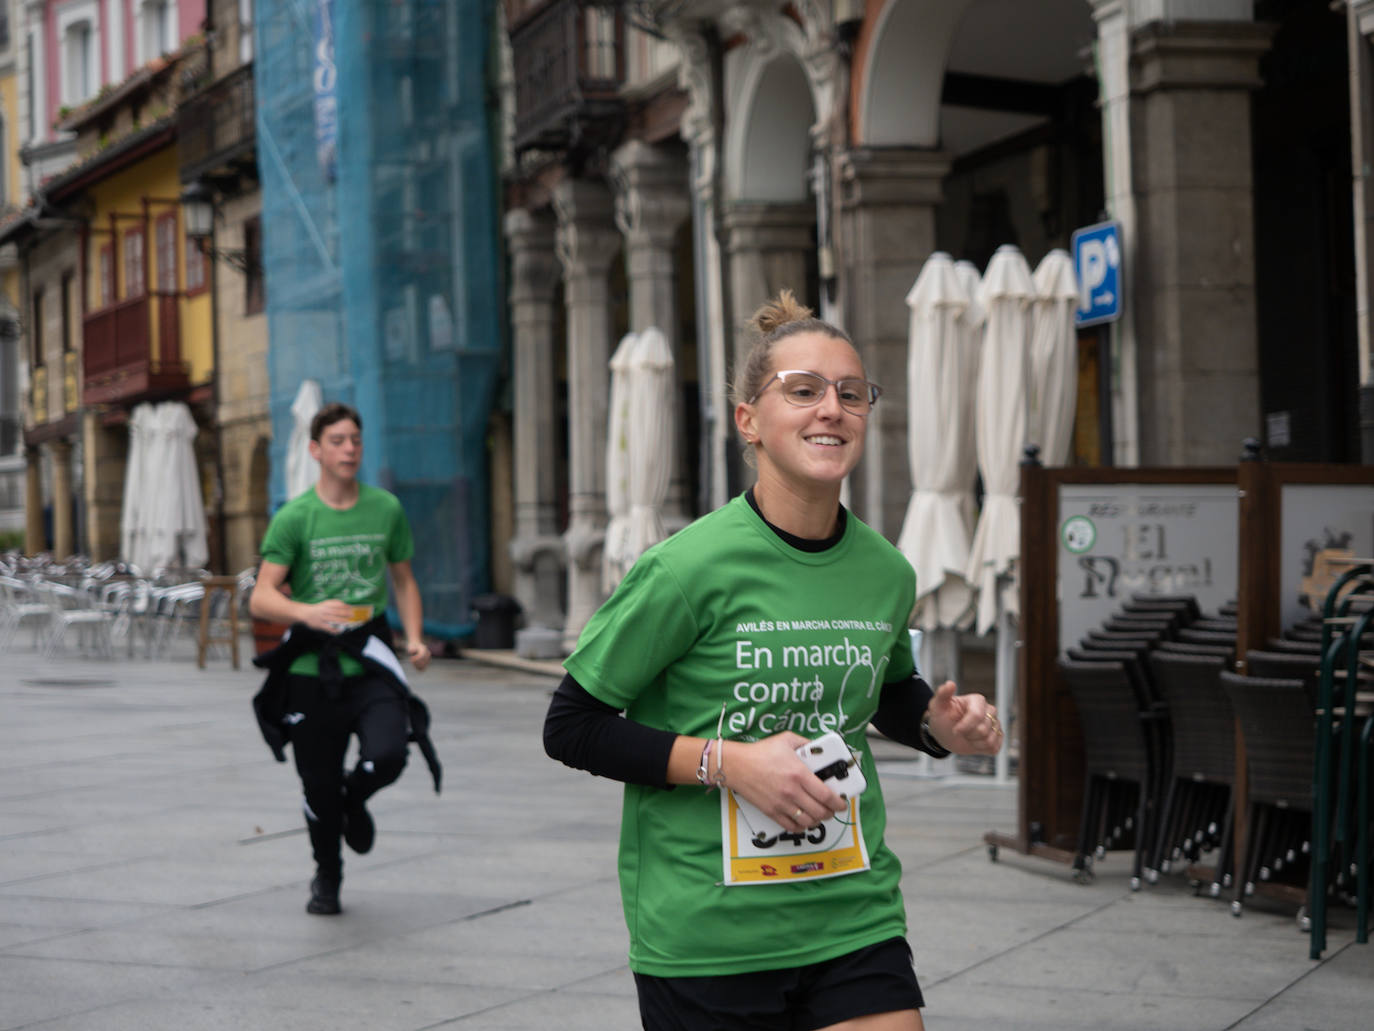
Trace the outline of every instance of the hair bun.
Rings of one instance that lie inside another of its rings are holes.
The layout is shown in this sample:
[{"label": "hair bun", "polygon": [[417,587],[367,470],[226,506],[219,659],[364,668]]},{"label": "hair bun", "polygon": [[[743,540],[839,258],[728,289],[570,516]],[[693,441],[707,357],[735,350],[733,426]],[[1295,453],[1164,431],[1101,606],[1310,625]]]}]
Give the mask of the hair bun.
[{"label": "hair bun", "polygon": [[813,316],[813,310],[799,302],[791,290],[784,287],[777,296],[760,307],[751,318],[750,322],[762,336],[767,336],[783,326],[808,319]]}]

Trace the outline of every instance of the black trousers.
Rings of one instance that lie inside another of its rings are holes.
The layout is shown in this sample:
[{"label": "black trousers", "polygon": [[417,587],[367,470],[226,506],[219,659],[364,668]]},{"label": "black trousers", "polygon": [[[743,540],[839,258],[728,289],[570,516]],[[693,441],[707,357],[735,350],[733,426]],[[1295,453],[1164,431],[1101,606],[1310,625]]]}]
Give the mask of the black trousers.
[{"label": "black trousers", "polygon": [[[406,763],[409,726],[406,705],[394,688],[382,679],[368,675],[347,677],[333,690],[314,677],[291,675],[288,686],[289,712],[293,720],[290,735],[295,764],[303,786],[306,820],[318,873],[329,878],[342,876],[341,838],[345,793],[351,802],[361,803],[399,777]],[[357,735],[359,746],[357,764],[345,775],[344,763],[351,735]]]}]

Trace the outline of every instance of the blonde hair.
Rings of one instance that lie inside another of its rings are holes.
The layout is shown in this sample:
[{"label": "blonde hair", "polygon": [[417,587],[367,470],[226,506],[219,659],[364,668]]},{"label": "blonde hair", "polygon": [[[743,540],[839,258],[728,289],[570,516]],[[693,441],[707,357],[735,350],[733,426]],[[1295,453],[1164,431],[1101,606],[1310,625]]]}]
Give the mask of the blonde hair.
[{"label": "blonde hair", "polygon": [[764,387],[774,371],[772,367],[772,348],[777,342],[798,333],[817,332],[845,342],[853,347],[853,341],[845,332],[832,324],[814,316],[813,311],[798,300],[790,289],[784,288],[755,312],[749,323],[758,338],[737,371],[731,389],[731,404],[750,403]]}]

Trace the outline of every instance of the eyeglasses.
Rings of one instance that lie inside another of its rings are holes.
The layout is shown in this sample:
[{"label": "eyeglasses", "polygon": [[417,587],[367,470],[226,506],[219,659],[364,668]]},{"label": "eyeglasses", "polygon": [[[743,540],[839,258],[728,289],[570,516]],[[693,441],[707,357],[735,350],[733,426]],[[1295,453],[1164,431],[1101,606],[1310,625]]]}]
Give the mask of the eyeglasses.
[{"label": "eyeglasses", "polygon": [[845,378],[835,381],[812,372],[801,370],[786,370],[775,373],[747,403],[753,404],[774,380],[780,382],[783,399],[795,407],[813,407],[823,399],[827,386],[834,386],[840,405],[849,413],[866,416],[883,392],[878,385],[859,378]]}]

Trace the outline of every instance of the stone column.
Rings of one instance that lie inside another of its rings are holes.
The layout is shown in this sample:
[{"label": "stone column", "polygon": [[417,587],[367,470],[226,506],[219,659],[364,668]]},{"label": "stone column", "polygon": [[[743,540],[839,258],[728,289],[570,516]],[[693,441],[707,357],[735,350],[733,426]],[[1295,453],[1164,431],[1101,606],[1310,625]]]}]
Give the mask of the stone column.
[{"label": "stone column", "polygon": [[83,478],[84,503],[86,514],[85,550],[95,561],[121,557],[121,522],[128,450],[127,429],[113,429],[102,426],[97,411],[87,410],[82,412],[84,473]]},{"label": "stone column", "polygon": [[606,523],[605,475],[611,334],[608,269],[621,246],[620,233],[615,229],[611,193],[603,183],[568,178],[554,188],[553,199],[558,221],[555,244],[564,273],[568,339],[569,486],[569,526],[564,537],[568,560],[568,603],[563,639],[564,649],[571,650],[585,624],[602,600],[600,569]]},{"label": "stone column", "polygon": [[733,307],[730,323],[732,347],[730,359],[730,373],[739,368],[753,341],[746,323],[755,310],[785,287],[790,289],[802,303],[807,303],[807,262],[815,253],[814,231],[816,211],[814,203],[782,204],[736,202],[727,207],[725,215]]},{"label": "stone column", "polygon": [[554,299],[559,270],[554,250],[554,224],[551,216],[517,208],[506,215],[505,228],[511,275],[509,294],[512,332],[514,391],[513,463],[514,533],[510,546],[514,570],[514,592],[524,611],[527,626],[517,632],[517,652],[529,658],[559,657],[562,653],[564,545],[559,534],[555,473],[559,450],[554,381]]},{"label": "stone column", "polygon": [[34,555],[46,550],[46,539],[43,522],[43,502],[41,453],[37,447],[28,447],[25,451],[25,541],[24,550],[27,555]]},{"label": "stone column", "polygon": [[[625,262],[629,296],[629,327],[634,333],[653,326],[664,332],[677,369],[677,382],[683,382],[682,347],[679,339],[675,253],[676,233],[692,212],[686,158],[635,139],[620,147],[612,156],[617,224],[624,236]],[[686,440],[686,423],[679,391],[676,395],[674,451],[668,460],[672,462],[673,471],[665,504],[664,521],[670,531],[681,528],[689,521],[691,510],[689,478],[682,464]]]},{"label": "stone column", "polygon": [[1351,0],[1347,9],[1347,25],[1350,72],[1350,115],[1353,177],[1353,210],[1356,282],[1355,300],[1358,343],[1359,404],[1361,461],[1366,464],[1374,463],[1374,132],[1374,57],[1370,37],[1374,35],[1374,0]]},{"label": "stone column", "polygon": [[[1138,265],[1138,220],[1132,176],[1131,101],[1130,78],[1131,45],[1130,0],[1092,0],[1097,30],[1095,66],[1097,70],[1104,153],[1104,201],[1107,212],[1119,224],[1123,266],[1128,275]],[[1118,465],[1131,466],[1139,464],[1139,433],[1136,310],[1129,293],[1120,309],[1120,317],[1107,328],[1111,354],[1100,356],[1099,361],[1111,363],[1111,454],[1102,456]]]},{"label": "stone column", "polygon": [[1235,461],[1237,442],[1259,431],[1259,401],[1249,92],[1261,85],[1257,63],[1268,45],[1273,28],[1244,22],[1153,22],[1132,36],[1132,151],[1139,233],[1133,282],[1139,354],[1140,461],[1144,465],[1224,465]]},{"label": "stone column", "polygon": [[722,272],[724,257],[716,227],[721,174],[716,71],[723,56],[721,43],[714,32],[701,23],[683,18],[664,27],[679,52],[679,84],[691,101],[681,120],[680,132],[689,149],[698,372],[700,398],[701,508],[711,510],[728,502],[731,453],[738,454],[732,415],[727,396],[726,292]]},{"label": "stone column", "polygon": [[52,518],[54,558],[62,559],[75,553],[73,518],[72,444],[68,440],[60,439],[49,443],[53,465]]},{"label": "stone column", "polygon": [[884,395],[870,415],[865,457],[854,477],[852,502],[860,517],[892,541],[898,536],[912,490],[907,449],[907,365],[909,313],[904,300],[935,244],[935,212],[942,198],[942,182],[951,165],[946,154],[915,148],[857,148],[841,154],[839,164],[841,260],[845,301],[843,326],[851,333],[870,377],[884,388]]}]

